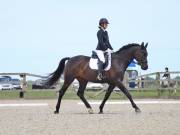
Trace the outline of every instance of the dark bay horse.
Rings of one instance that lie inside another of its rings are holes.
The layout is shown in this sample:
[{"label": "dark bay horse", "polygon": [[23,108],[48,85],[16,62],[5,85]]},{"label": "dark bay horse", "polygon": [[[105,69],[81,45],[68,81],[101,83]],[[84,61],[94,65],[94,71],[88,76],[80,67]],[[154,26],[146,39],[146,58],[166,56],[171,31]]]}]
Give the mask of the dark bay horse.
[{"label": "dark bay horse", "polygon": [[[99,108],[100,112],[98,113],[103,113],[103,108],[111,93],[116,86],[127,96],[136,112],[140,112],[140,110],[134,102],[131,96],[131,95],[125,87],[122,82],[123,80],[124,74],[128,66],[134,58],[135,59],[141,67],[141,69],[145,70],[149,69],[148,68],[147,54],[148,56],[147,49],[146,49],[148,44],[147,42],[145,46],[143,41],[143,43],[141,44],[134,44],[136,43],[126,45],[121,48],[117,51],[113,53],[112,54],[112,64],[111,69],[105,72],[106,79],[102,80],[97,80],[97,71],[95,70],[90,69],[89,64],[90,57],[80,55],[71,58],[67,57],[62,59],[56,71],[49,75],[49,78],[45,84],[50,86],[52,85],[58,81],[62,73],[64,72],[64,83],[62,87],[59,92],[58,103],[57,101],[56,109],[54,113],[59,113],[60,106],[62,98],[70,84],[76,79],[79,81],[79,88],[77,94],[83,102],[87,108],[89,113],[93,113],[93,111],[90,105],[87,101],[84,96],[84,91],[88,82],[101,83],[105,83],[109,84],[108,90],[107,90],[104,98]],[[64,63],[68,60],[66,64]]]}]

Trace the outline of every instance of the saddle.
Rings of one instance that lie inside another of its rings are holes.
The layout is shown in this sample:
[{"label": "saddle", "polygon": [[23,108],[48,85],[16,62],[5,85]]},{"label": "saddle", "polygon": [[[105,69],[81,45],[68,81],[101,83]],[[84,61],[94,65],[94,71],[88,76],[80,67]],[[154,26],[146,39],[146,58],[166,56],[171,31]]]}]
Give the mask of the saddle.
[{"label": "saddle", "polygon": [[[98,61],[100,60],[96,52],[94,51],[92,51],[92,55],[89,62],[89,67],[92,69],[98,70]],[[106,51],[104,54],[105,62],[103,66],[103,69],[107,71],[108,70],[110,69],[111,65],[111,54],[110,57]]]}]

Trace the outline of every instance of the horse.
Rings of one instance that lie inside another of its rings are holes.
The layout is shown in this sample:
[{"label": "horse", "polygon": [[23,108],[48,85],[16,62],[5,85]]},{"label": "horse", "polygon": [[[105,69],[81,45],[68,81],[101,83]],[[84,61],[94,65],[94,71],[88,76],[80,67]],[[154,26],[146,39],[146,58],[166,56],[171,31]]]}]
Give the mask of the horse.
[{"label": "horse", "polygon": [[62,74],[64,73],[64,82],[61,89],[59,91],[59,95],[56,107],[55,114],[58,114],[59,112],[61,101],[63,96],[70,85],[74,80],[75,79],[77,79],[79,83],[79,87],[77,93],[77,94],[82,101],[85,105],[87,109],[90,114],[93,113],[93,109],[84,96],[84,91],[88,82],[99,83],[107,83],[108,85],[108,90],[107,90],[104,98],[100,106],[99,107],[99,113],[101,114],[103,113],[103,109],[106,102],[110,96],[114,88],[117,87],[125,94],[131,103],[132,106],[135,110],[135,112],[141,112],[141,111],[138,106],[137,106],[133,100],[131,95],[122,82],[124,77],[124,74],[128,66],[134,58],[136,60],[138,65],[141,66],[142,71],[143,70],[147,70],[148,68],[148,63],[147,58],[148,54],[147,49],[148,44],[147,42],[144,46],[144,42],[140,43],[142,44],[134,43],[128,44],[122,47],[117,51],[113,53],[112,52],[111,67],[107,72],[106,70],[104,74],[105,78],[102,80],[98,80],[97,77],[97,70],[94,70],[90,69],[89,64],[90,57],[81,55],[75,56],[71,58],[70,57],[66,57],[62,59],[61,60],[58,67],[54,72],[50,74],[46,82],[46,85],[51,86],[58,81]]},{"label": "horse", "polygon": [[161,88],[165,88],[170,90],[170,92],[176,94],[177,82],[177,81],[170,79],[165,79],[161,81]]}]

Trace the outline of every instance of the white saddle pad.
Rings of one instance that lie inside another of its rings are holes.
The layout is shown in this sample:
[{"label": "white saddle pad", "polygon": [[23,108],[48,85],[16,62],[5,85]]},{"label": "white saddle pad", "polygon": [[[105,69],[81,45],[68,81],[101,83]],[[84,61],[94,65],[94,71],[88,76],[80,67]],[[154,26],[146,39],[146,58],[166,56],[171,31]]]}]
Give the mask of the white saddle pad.
[{"label": "white saddle pad", "polygon": [[[91,58],[89,62],[89,67],[94,70],[98,70],[98,59]],[[108,57],[109,62],[108,60],[108,66],[103,70],[108,71],[111,67],[111,55],[109,59]]]}]

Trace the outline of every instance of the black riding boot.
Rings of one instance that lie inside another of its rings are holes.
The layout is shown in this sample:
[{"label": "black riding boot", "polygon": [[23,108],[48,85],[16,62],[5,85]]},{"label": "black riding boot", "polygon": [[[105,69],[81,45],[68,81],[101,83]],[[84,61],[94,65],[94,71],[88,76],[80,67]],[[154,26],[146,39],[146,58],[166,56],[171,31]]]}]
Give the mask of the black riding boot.
[{"label": "black riding boot", "polygon": [[103,72],[103,67],[104,63],[103,62],[99,60],[98,65],[98,72],[97,79],[99,80],[103,80],[104,79]]}]

